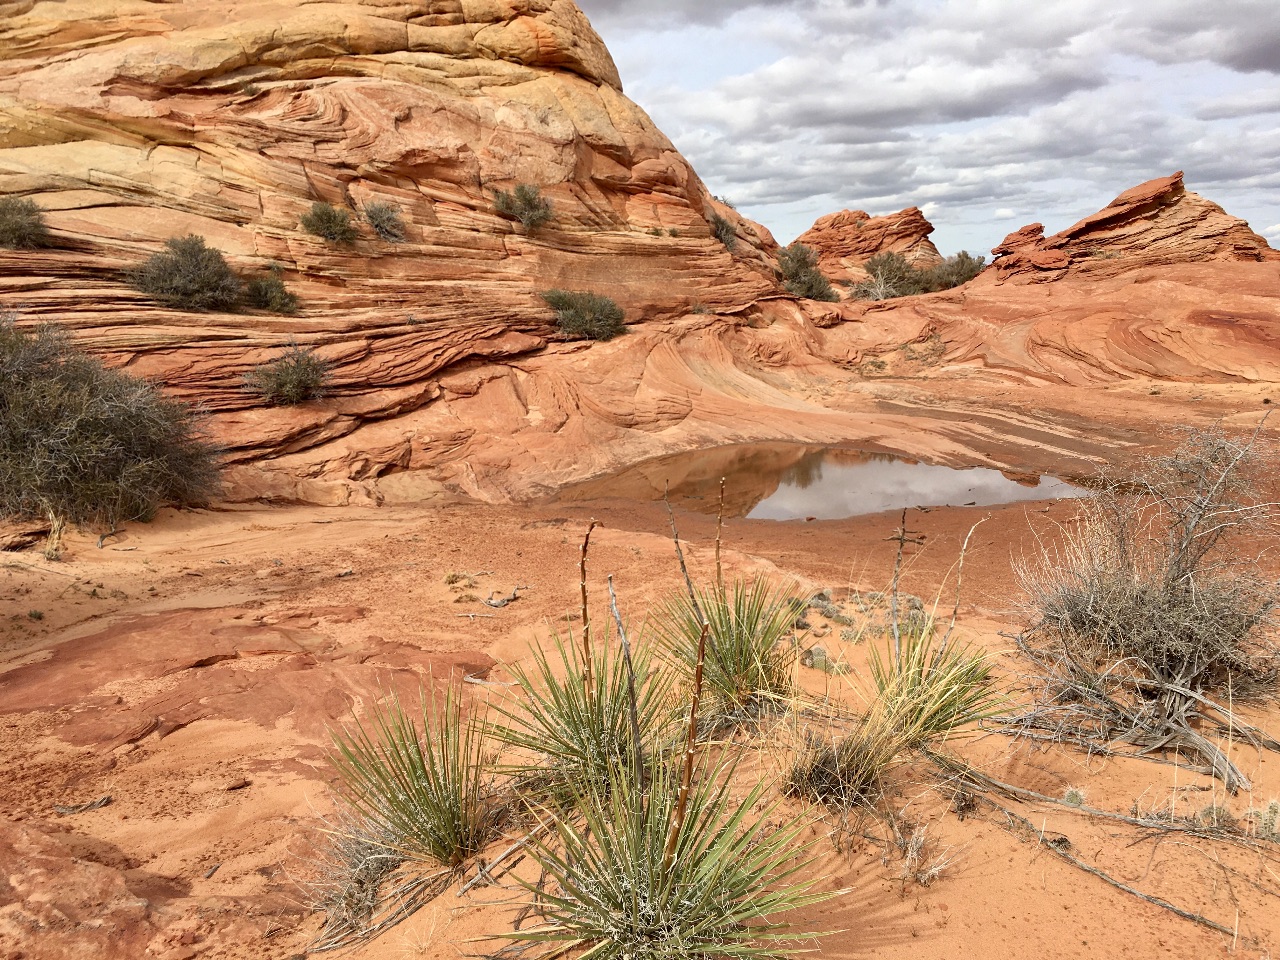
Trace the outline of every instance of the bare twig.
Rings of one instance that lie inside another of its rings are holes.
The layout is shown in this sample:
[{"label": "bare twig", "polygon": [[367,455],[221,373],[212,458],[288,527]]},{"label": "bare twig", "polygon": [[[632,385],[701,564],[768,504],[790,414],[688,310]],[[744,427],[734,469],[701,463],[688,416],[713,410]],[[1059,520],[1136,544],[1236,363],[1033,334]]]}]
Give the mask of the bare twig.
[{"label": "bare twig", "polygon": [[592,532],[600,523],[592,518],[581,547],[580,570],[582,633],[582,645],[585,692],[586,697],[590,701],[593,687],[593,671],[587,584],[587,563],[589,544]]},{"label": "bare twig", "polygon": [[674,513],[668,495],[669,491],[664,489],[664,502],[668,511],[673,540],[682,574],[684,578],[694,613],[700,623],[707,623],[706,619],[698,603],[695,590],[687,568],[676,525]]},{"label": "bare twig", "polygon": [[669,828],[663,858],[663,873],[670,869],[675,853],[679,835],[684,823],[692,779],[697,733],[698,709],[702,693],[704,661],[709,628],[709,623],[703,622],[698,645],[698,655],[694,676],[694,685],[691,697],[689,723],[679,795]]},{"label": "bare twig", "polygon": [[721,560],[721,552],[726,480],[723,476],[719,483],[719,496],[717,516],[717,525],[715,547],[716,586],[723,591],[724,584]]},{"label": "bare twig", "polygon": [[642,780],[644,775],[641,736],[639,721],[634,667],[631,652],[631,647],[619,609],[613,583],[613,577],[611,573],[607,579],[612,611],[618,631],[627,675],[628,704],[633,743],[633,750],[636,776]]}]

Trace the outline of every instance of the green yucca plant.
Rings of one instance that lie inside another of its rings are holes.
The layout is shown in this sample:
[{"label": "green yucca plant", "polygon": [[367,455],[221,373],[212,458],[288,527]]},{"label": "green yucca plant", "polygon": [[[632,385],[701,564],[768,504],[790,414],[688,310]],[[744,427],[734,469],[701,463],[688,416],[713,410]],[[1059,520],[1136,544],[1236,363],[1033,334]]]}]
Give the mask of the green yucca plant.
[{"label": "green yucca plant", "polygon": [[336,750],[329,757],[341,781],[341,795],[376,836],[385,837],[386,845],[405,859],[454,870],[483,848],[501,831],[506,809],[495,793],[485,753],[488,721],[475,715],[465,718],[457,695],[450,686],[441,705],[434,694],[420,693],[424,729],[421,733],[395,695],[373,709],[368,720],[333,735]]},{"label": "green yucca plant", "polygon": [[516,664],[510,668],[523,700],[518,704],[494,706],[504,719],[494,730],[495,737],[520,751],[526,759],[510,761],[506,769],[517,776],[542,779],[556,794],[568,787],[605,789],[618,769],[635,773],[637,751],[633,729],[639,728],[641,762],[667,739],[674,716],[670,673],[654,669],[643,645],[632,652],[636,683],[636,723],[632,725],[627,667],[624,657],[607,644],[596,644],[591,653],[591,671],[584,670],[583,656],[571,642],[555,634],[550,653],[533,646],[530,665]]},{"label": "green yucca plant", "polygon": [[784,641],[803,609],[793,588],[785,585],[776,588],[763,578],[750,584],[739,581],[729,585],[719,584],[708,590],[693,589],[695,599],[682,595],[670,600],[658,613],[656,624],[658,635],[684,672],[691,676],[697,662],[698,642],[704,616],[709,628],[704,669],[707,699],[706,713],[713,723],[722,724],[756,717],[775,710],[790,699],[794,689],[795,646]]},{"label": "green yucca plant", "polygon": [[871,647],[869,665],[878,700],[883,704],[890,723],[898,732],[904,749],[912,749],[944,740],[958,727],[994,715],[1000,700],[999,694],[992,689],[990,665],[984,653],[969,646],[950,644],[946,638],[940,640],[931,620],[920,629],[900,632],[898,652]]},{"label": "green yucca plant", "polygon": [[[554,819],[553,830],[536,837],[529,851],[551,882],[533,890],[544,923],[503,936],[546,948],[553,957],[572,951],[582,960],[691,960],[772,958],[797,952],[801,943],[819,935],[773,919],[776,915],[831,898],[843,891],[817,891],[807,853],[812,845],[800,839],[806,825],[801,818],[775,822],[773,807],[756,811],[768,785],[759,783],[740,801],[728,796],[733,764],[704,767],[681,808],[679,775],[668,766],[653,766],[645,787],[630,777],[614,775],[609,791],[582,790],[576,794],[577,816]],[[675,823],[673,854],[668,853],[668,838]]]}]

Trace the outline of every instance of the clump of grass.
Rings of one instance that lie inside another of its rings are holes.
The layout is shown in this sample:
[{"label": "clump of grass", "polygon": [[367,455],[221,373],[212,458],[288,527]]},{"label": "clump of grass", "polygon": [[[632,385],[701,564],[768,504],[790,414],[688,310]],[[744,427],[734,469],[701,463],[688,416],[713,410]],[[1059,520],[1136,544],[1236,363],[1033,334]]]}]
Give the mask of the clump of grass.
[{"label": "clump of grass", "polygon": [[203,237],[192,234],[182,238],[171,238],[166,242],[164,251],[154,254],[130,273],[129,278],[135,288],[166,305],[178,309],[235,311],[240,304],[243,292],[241,281],[232,270],[219,250],[207,246]]},{"label": "clump of grass", "polygon": [[44,612],[38,609],[33,609],[28,612],[27,617],[33,621],[42,621],[44,618]]},{"label": "clump of grass", "polygon": [[816,251],[796,241],[779,252],[778,259],[778,266],[787,290],[798,297],[829,302],[839,301],[840,297],[819,269]]},{"label": "clump of grass", "polygon": [[33,200],[14,197],[0,198],[0,246],[12,249],[35,249],[50,245],[50,238],[42,210]]},{"label": "clump of grass", "polygon": [[545,292],[540,296],[556,311],[557,323],[561,331],[571,338],[604,341],[612,339],[625,331],[623,310],[610,298],[595,293],[554,289]]},{"label": "clump of grass", "polygon": [[244,298],[247,305],[253,308],[284,315],[296,314],[299,303],[298,297],[287,289],[278,269],[274,268],[266,276],[253,278],[245,285]]},{"label": "clump of grass", "polygon": [[506,935],[509,939],[547,946],[547,957],[573,952],[600,960],[671,960],[729,958],[752,960],[791,955],[818,934],[799,930],[775,917],[839,894],[816,890],[807,855],[813,842],[801,839],[806,825],[802,819],[775,820],[773,807],[757,813],[768,784],[758,784],[737,801],[729,796],[730,765],[707,768],[684,790],[678,776],[662,765],[654,768],[644,786],[625,776],[615,777],[608,792],[582,792],[577,799],[577,816],[553,818],[554,834],[536,838],[529,851],[551,883],[533,892],[544,923]]},{"label": "clump of grass", "polygon": [[498,190],[494,198],[494,206],[499,214],[519,221],[527,232],[532,232],[551,220],[553,216],[553,208],[551,202],[543,197],[539,188],[530,184],[517,184],[512,191]]},{"label": "clump of grass", "polygon": [[853,732],[844,736],[816,734],[810,736],[786,775],[783,786],[787,795],[840,808],[859,806],[874,807],[883,794],[883,778],[900,753],[903,745],[883,711],[873,711]]},{"label": "clump of grass", "polygon": [[1078,807],[1084,806],[1085,798],[1085,794],[1082,789],[1070,785],[1063,793],[1063,802],[1069,806]]},{"label": "clump of grass", "polygon": [[[509,772],[530,783],[539,781],[562,800],[571,792],[587,789],[604,792],[619,771],[638,778],[637,761],[643,763],[665,739],[673,720],[670,673],[656,668],[642,646],[633,649],[633,666],[636,683],[636,716],[632,725],[629,676],[624,657],[605,644],[593,647],[589,671],[573,642],[554,636],[550,653],[537,646],[531,649],[530,666],[518,663],[510,668],[524,703],[496,706],[505,720],[495,728],[495,736],[524,755],[508,765]],[[640,743],[636,745],[634,731],[639,730]]]},{"label": "clump of grass", "polygon": [[709,626],[703,669],[707,693],[707,715],[714,726],[748,720],[784,709],[793,695],[796,648],[786,640],[804,608],[795,590],[786,584],[776,588],[763,578],[750,583],[720,584],[707,590],[693,589],[695,599],[683,594],[671,599],[658,613],[656,627],[659,637],[685,675],[691,678],[697,665],[699,640],[704,619]]},{"label": "clump of grass", "polygon": [[55,558],[65,525],[114,527],[120,522],[149,518],[162,503],[188,504],[205,502],[218,488],[217,450],[200,434],[197,418],[187,405],[164,396],[153,384],[117,370],[108,369],[97,359],[76,348],[65,332],[53,326],[20,329],[12,316],[0,315],[0,517],[22,520],[47,517],[51,528],[45,554]]},{"label": "clump of grass", "polygon": [[386,202],[378,202],[374,201],[365,205],[363,212],[364,218],[374,230],[380,238],[389,242],[397,243],[405,241],[405,224],[396,205]]},{"label": "clump of grass", "polygon": [[254,368],[243,376],[245,390],[259,395],[274,405],[295,405],[325,396],[332,377],[332,364],[315,354],[314,350],[291,342],[280,357]]},{"label": "clump of grass", "polygon": [[301,225],[308,233],[335,243],[344,244],[353,244],[358,236],[357,232],[352,222],[349,211],[337,208],[326,202],[317,201],[300,219]]},{"label": "clump of grass", "polygon": [[938,636],[931,626],[927,630],[900,634],[882,649],[872,648],[869,662],[874,691],[868,698],[871,706],[862,723],[848,736],[811,737],[788,774],[785,787],[790,794],[837,807],[874,806],[883,793],[884,777],[905,753],[943,743],[959,727],[994,714],[999,698],[991,685],[989,664],[981,653]]},{"label": "clump of grass", "polygon": [[732,253],[736,248],[738,240],[736,229],[731,221],[717,213],[713,213],[709,221],[712,235],[721,242],[728,251]]}]

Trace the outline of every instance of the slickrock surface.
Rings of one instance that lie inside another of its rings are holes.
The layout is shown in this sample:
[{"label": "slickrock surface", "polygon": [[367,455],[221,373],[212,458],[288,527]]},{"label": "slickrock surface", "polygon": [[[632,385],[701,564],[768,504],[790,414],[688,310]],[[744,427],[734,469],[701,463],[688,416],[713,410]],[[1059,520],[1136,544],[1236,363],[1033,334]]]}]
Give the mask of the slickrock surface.
[{"label": "slickrock surface", "polygon": [[1072,271],[1095,277],[1111,276],[1136,267],[1212,261],[1255,262],[1280,259],[1280,251],[1271,250],[1265,239],[1253,232],[1245,222],[1226,213],[1221,207],[1185,189],[1181,170],[1171,176],[1148,181],[1122,193],[1105,208],[1053,236],[1045,237],[1043,224],[1030,224],[1009,235],[993,251],[999,279],[1033,282],[1055,281]]},{"label": "slickrock surface", "polygon": [[862,266],[870,258],[881,252],[899,252],[915,265],[926,266],[942,260],[939,252],[928,238],[935,228],[917,207],[911,207],[893,214],[873,218],[862,210],[846,210],[820,217],[797,241],[818,251],[820,269],[834,282],[856,282],[867,278]]}]

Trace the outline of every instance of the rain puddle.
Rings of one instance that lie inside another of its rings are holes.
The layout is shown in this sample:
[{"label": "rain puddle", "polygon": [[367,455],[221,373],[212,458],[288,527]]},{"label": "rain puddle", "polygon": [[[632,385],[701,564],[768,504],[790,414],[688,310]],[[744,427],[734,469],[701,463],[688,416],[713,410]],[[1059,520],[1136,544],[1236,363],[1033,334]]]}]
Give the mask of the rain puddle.
[{"label": "rain puddle", "polygon": [[667,487],[672,501],[701,512],[715,512],[720,478],[726,478],[726,515],[766,520],[837,519],[920,506],[988,506],[1015,502],[1087,496],[1088,490],[1057,478],[1028,475],[1012,476],[990,468],[957,468],[925,464],[888,455],[835,447],[809,447],[792,444],[751,444],[685,453],[648,461],[613,476],[594,480],[562,492],[563,499],[580,500],[601,498],[660,499]]}]

